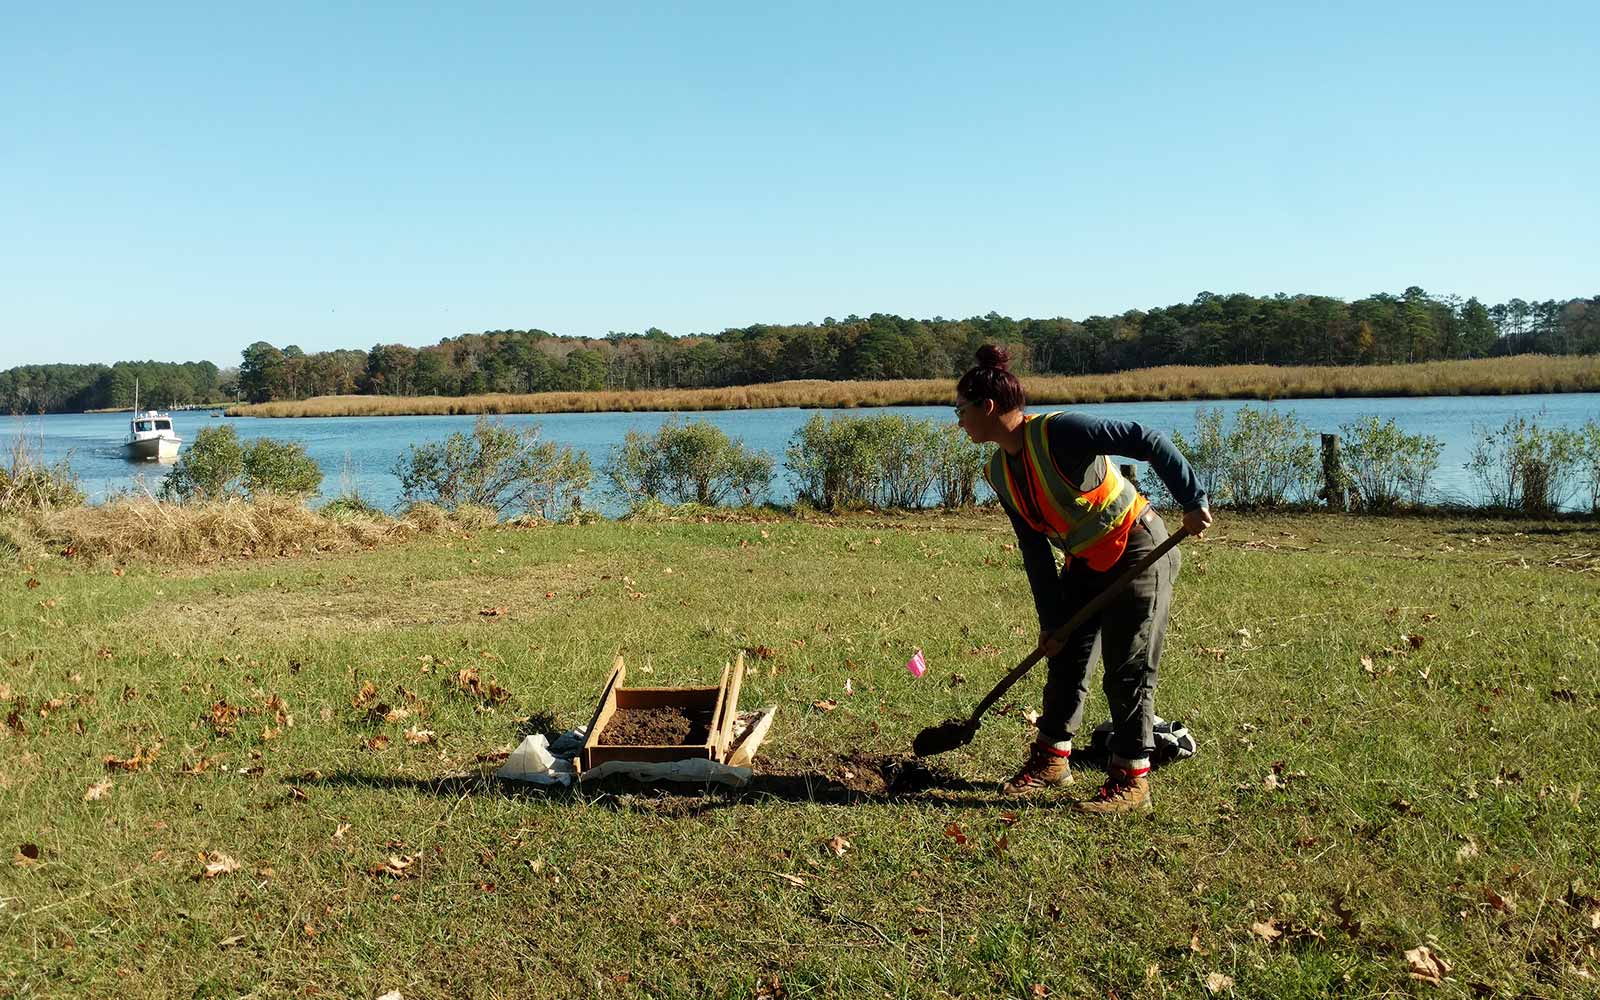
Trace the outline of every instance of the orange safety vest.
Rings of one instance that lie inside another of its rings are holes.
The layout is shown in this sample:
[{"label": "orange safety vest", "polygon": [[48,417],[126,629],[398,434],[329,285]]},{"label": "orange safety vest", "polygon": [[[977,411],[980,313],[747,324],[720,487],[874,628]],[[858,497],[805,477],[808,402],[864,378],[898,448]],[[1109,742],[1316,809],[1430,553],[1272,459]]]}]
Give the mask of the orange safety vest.
[{"label": "orange safety vest", "polygon": [[1014,474],[1003,449],[997,447],[985,469],[986,480],[1003,505],[1073,558],[1080,558],[1099,573],[1115,565],[1125,551],[1128,533],[1149,503],[1106,457],[1099,458],[1105,473],[1100,484],[1086,493],[1064,476],[1050,454],[1047,423],[1052,414],[1024,417],[1023,477]]}]

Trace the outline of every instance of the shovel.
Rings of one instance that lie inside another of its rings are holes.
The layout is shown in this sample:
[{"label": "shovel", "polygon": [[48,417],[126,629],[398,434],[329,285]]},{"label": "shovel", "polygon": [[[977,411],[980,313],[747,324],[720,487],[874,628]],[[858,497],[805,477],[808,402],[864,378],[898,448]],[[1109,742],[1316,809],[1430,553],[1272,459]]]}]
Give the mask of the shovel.
[{"label": "shovel", "polygon": [[[958,748],[971,742],[980,726],[982,716],[1044,656],[1042,644],[1001,679],[966,719],[957,718],[923,729],[913,740],[913,752],[918,757],[928,757]],[[1068,621],[1053,632],[1049,640],[1064,641],[1074,630],[1097,614],[1112,600],[1188,535],[1187,528],[1180,527],[1177,531],[1078,610]]]}]

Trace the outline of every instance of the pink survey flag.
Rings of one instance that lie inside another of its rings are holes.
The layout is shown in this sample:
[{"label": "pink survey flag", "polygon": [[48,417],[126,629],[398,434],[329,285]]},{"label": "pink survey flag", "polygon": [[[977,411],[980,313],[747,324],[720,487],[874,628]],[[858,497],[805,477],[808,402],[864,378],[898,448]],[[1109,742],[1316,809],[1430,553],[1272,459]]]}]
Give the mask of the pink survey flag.
[{"label": "pink survey flag", "polygon": [[919,678],[923,676],[927,669],[927,665],[922,651],[919,647],[904,666],[914,677]]}]

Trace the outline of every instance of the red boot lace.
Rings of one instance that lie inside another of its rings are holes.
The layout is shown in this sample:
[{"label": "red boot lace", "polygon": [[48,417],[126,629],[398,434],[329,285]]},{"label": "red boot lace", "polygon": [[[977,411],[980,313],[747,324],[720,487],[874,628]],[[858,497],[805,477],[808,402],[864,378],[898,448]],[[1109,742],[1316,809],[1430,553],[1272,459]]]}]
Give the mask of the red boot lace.
[{"label": "red boot lace", "polygon": [[1112,773],[1096,793],[1096,799],[1101,800],[1109,800],[1127,789],[1133,784],[1131,776],[1119,776]]}]

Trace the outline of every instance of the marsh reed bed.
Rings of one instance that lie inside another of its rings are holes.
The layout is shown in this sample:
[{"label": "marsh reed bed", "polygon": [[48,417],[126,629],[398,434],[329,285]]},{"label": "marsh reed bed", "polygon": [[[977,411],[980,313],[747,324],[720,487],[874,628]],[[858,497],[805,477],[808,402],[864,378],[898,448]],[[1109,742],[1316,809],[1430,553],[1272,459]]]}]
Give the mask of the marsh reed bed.
[{"label": "marsh reed bed", "polygon": [[[1385,366],[1326,367],[1249,365],[1209,367],[1165,366],[1107,375],[1024,377],[1029,400],[1038,404],[1372,396],[1484,395],[1600,391],[1600,356],[1526,356]],[[948,404],[952,399],[955,380],[841,381],[803,380],[722,388],[475,395],[459,397],[346,395],[233,406],[227,412],[233,416],[302,417],[413,415],[491,415],[529,413],[729,410],[783,407],[834,408]]]}]

